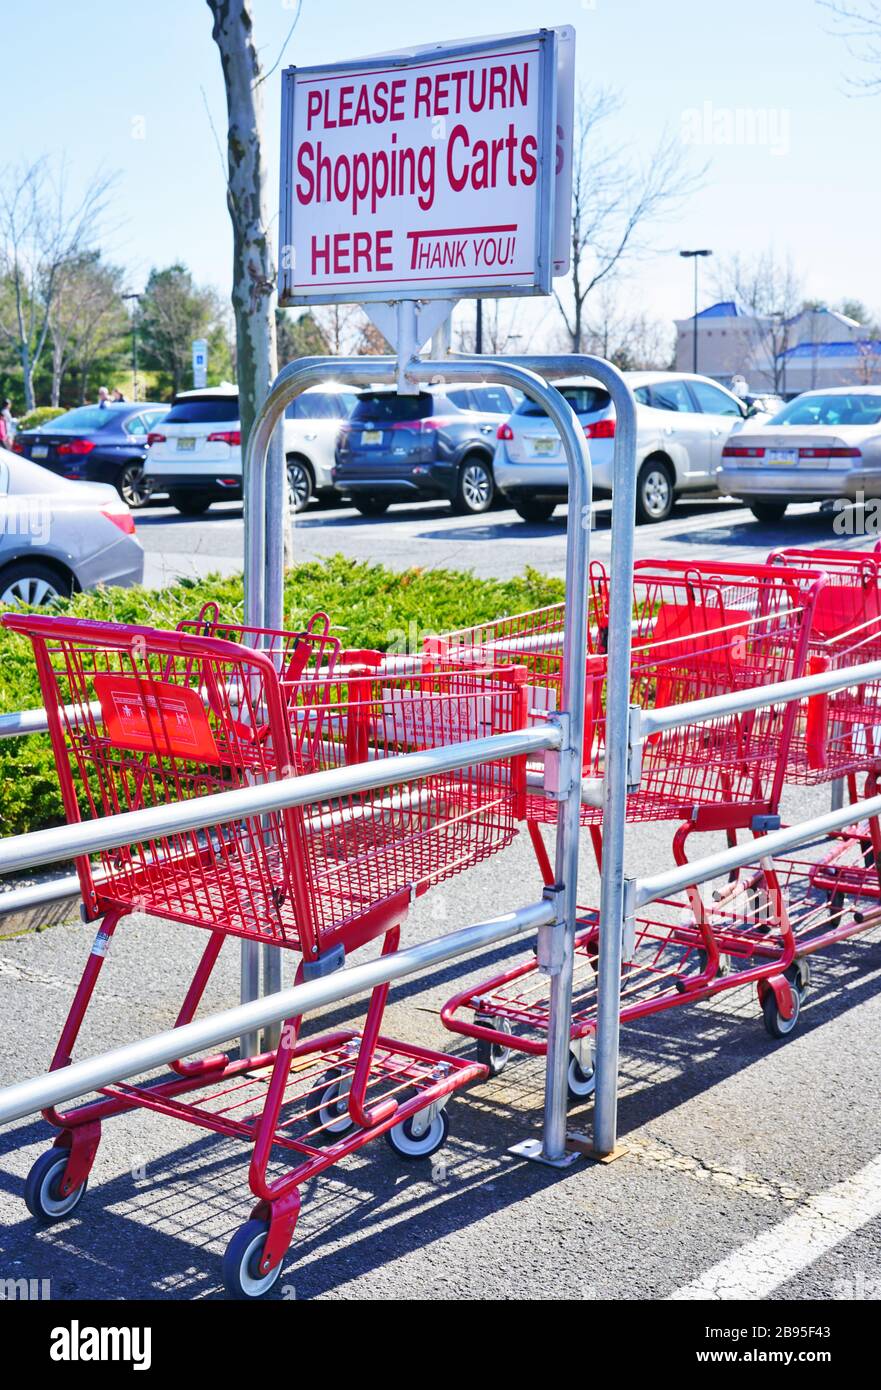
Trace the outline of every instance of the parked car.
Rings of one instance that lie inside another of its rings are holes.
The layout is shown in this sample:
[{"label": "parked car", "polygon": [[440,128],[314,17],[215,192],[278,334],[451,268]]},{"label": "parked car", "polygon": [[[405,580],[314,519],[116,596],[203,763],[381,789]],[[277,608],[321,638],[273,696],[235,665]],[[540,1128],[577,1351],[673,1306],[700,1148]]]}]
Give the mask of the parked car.
[{"label": "parked car", "polygon": [[235,385],[225,383],[217,387],[177,393],[160,427],[149,433],[145,473],[154,490],[167,492],[173,506],[184,515],[199,515],[207,511],[213,501],[223,498],[239,499],[242,495],[242,476],[238,390]]},{"label": "parked car", "polygon": [[136,536],[133,514],[110,484],[78,482],[56,477],[44,468],[6,450],[0,448],[0,603],[44,604],[55,598],[102,584],[127,585],[142,582],[145,554]]},{"label": "parked car", "polygon": [[493,469],[494,438],[500,421],[515,408],[519,395],[503,386],[483,383],[472,386],[422,389],[415,395],[398,395],[391,389],[361,391],[351,416],[339,433],[333,479],[336,491],[350,495],[357,509],[366,516],[379,516],[395,501],[448,500],[457,513],[482,514],[492,506],[496,488]]},{"label": "parked car", "polygon": [[[214,501],[242,498],[242,464],[238,388],[233,384],[178,393],[160,428],[150,434],[146,471],[154,487],[168,491],[172,504],[184,515],[202,515]],[[284,419],[284,438],[290,500],[293,511],[302,511],[314,495],[335,496],[331,477],[337,433],[355,401],[355,392],[332,382],[306,392],[289,405]]]},{"label": "parked car", "polygon": [[[705,377],[665,372],[632,372],[626,374],[638,406],[636,521],[642,523],[666,520],[678,495],[714,492],[722,448],[732,429],[742,425],[749,411],[734,394]],[[494,468],[497,485],[525,521],[545,522],[568,493],[568,475],[562,441],[541,406],[526,398],[498,431]],[[555,383],[573,408],[588,439],[592,465],[594,496],[612,496],[612,464],[616,420],[609,392],[597,381],[588,378],[573,378]]]},{"label": "parked car", "polygon": [[290,500],[294,512],[302,511],[314,494],[325,500],[338,498],[333,483],[333,471],[336,445],[341,426],[350,416],[357,398],[356,390],[330,382],[324,386],[310,389],[299,396],[285,409],[284,440]]},{"label": "parked car", "polygon": [[40,428],[17,433],[12,444],[14,452],[68,480],[106,483],[112,485],[130,508],[140,508],[149,499],[153,487],[145,480],[144,467],[149,433],[168,411],[168,405],[152,402],[108,402],[105,406],[89,405],[75,408],[53,419]]},{"label": "parked car", "polygon": [[783,518],[790,501],[806,502],[842,498],[855,499],[860,492],[867,498],[881,498],[881,387],[857,386],[808,391],[791,401],[770,419],[748,424],[724,449],[717,483],[721,491],[742,499],[760,521],[775,522]]}]

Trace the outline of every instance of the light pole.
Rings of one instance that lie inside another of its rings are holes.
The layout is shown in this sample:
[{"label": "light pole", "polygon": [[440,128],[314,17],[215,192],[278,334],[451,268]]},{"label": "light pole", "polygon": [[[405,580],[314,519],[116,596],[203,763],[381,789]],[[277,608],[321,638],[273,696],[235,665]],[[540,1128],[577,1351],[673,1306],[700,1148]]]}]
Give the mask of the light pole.
[{"label": "light pole", "polygon": [[714,253],[709,249],[696,249],[692,250],[680,250],[679,254],[683,258],[692,258],[694,263],[694,301],[693,324],[693,373],[698,374],[698,342],[697,338],[698,330],[698,258],[710,256]]},{"label": "light pole", "polygon": [[483,301],[479,297],[476,301],[475,347],[475,354],[483,354]]},{"label": "light pole", "polygon": [[131,314],[132,324],[132,349],[133,401],[137,402],[139,389],[138,374],[137,337],[137,319],[139,304],[142,294],[138,293],[128,293],[121,296],[124,301],[133,301]]}]

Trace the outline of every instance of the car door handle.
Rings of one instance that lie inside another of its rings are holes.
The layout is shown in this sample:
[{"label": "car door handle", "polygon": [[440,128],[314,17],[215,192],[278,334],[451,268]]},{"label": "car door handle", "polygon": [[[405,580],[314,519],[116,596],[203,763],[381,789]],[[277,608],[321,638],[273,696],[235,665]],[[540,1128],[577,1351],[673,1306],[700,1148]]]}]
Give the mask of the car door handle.
[{"label": "car door handle", "polygon": [[487,424],[480,427],[480,432],[485,434],[493,432],[494,426],[490,424]]}]

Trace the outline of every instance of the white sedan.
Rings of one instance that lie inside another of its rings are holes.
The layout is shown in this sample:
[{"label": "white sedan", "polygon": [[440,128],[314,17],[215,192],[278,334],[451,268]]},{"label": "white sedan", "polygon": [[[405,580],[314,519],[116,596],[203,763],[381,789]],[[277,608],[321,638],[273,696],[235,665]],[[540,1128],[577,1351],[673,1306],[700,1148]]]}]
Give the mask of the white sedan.
[{"label": "white sedan", "polygon": [[742,499],[762,522],[780,521],[789,503],[836,499],[881,498],[881,386],[855,386],[804,392],[769,419],[747,426],[724,446],[718,480],[720,491]]},{"label": "white sedan", "polygon": [[[723,448],[732,430],[743,425],[749,408],[734,395],[710,379],[690,374],[663,372],[631,372],[625,374],[637,400],[637,522],[659,522],[670,516],[676,497],[690,493],[716,493],[716,476]],[[498,431],[493,468],[496,484],[525,521],[545,521],[568,494],[568,476],[561,439],[540,406],[526,399]],[[611,497],[615,418],[610,396],[600,383],[590,378],[572,378],[555,384],[572,406],[589,441],[595,496]]]}]

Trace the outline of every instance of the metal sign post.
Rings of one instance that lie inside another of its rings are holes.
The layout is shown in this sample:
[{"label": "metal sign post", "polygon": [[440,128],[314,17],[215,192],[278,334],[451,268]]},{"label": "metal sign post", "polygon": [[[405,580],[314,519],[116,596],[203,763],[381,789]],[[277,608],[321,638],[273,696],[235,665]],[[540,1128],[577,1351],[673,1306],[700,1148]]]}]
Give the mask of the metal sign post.
[{"label": "metal sign post", "polygon": [[[590,463],[586,439],[568,402],[541,377],[591,373],[609,387],[618,415],[615,457],[626,519],[634,482],[635,408],[629,391],[616,369],[594,357],[507,358],[418,356],[433,334],[446,349],[445,327],[458,297],[545,295],[569,263],[575,30],[564,28],[419,48],[356,61],[284,72],[282,97],[279,302],[283,305],[360,302],[395,349],[395,356],[346,359],[314,358],[291,364],[279,374],[253,425],[245,455],[245,621],[253,627],[283,627],[283,549],[280,523],[285,484],[283,458],[271,441],[284,409],[299,393],[329,378],[355,385],[393,384],[399,394],[415,394],[425,382],[492,380],[517,387],[541,406],[561,435],[570,472],[562,699],[559,804],[552,922],[539,932],[539,965],[552,979],[543,1140],[519,1146],[518,1152],[556,1166],[573,1160],[566,1148],[566,1100],[578,870],[587,644],[587,595],[591,507]],[[259,957],[254,943],[242,944],[242,1000],[252,1000],[258,993]],[[280,951],[264,947],[264,985],[270,993],[281,988]],[[618,1039],[605,1040],[598,1045],[602,1085],[609,1086]],[[609,674],[622,690],[620,643]],[[608,813],[618,816],[620,796],[613,790]],[[257,1049],[255,1037],[241,1044],[249,1055]],[[613,832],[613,858],[624,840]]]}]

